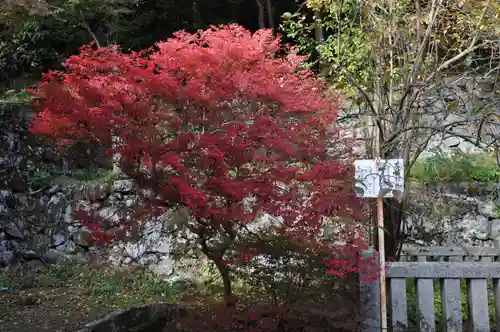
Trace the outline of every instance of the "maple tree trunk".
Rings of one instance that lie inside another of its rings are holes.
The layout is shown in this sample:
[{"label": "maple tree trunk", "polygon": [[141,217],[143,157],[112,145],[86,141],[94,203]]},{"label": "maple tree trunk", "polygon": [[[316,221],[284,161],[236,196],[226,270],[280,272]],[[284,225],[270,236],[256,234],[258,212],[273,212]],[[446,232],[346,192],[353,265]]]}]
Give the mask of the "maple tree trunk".
[{"label": "maple tree trunk", "polygon": [[229,268],[220,260],[214,260],[214,262],[222,278],[223,282],[224,292],[224,296],[226,303],[228,306],[232,305],[233,296],[232,289],[231,281],[229,272]]}]

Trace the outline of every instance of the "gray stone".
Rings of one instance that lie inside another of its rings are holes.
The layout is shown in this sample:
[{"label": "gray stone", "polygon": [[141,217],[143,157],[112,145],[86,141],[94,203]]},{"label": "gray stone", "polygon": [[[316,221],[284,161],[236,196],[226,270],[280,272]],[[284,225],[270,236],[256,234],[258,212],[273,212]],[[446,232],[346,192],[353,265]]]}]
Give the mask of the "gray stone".
[{"label": "gray stone", "polygon": [[485,202],[480,202],[478,205],[478,213],[487,217],[495,218],[499,216],[496,210],[496,204],[492,201],[487,201]]},{"label": "gray stone", "polygon": [[139,258],[138,263],[139,261],[139,264],[147,266],[151,265],[155,265],[159,263],[160,260],[158,256],[154,254],[148,254]]},{"label": "gray stone", "polygon": [[41,253],[45,252],[52,244],[52,240],[49,235],[48,237],[46,234],[35,234],[31,236],[31,239],[28,245],[29,248]]},{"label": "gray stone", "polygon": [[5,240],[3,235],[4,234],[0,233],[0,266],[3,265],[8,265],[13,261],[14,257],[15,249],[16,249],[14,244],[10,241]]},{"label": "gray stone", "polygon": [[108,204],[113,207],[119,207],[123,206],[123,200],[124,202],[123,194],[119,193],[112,193],[114,194],[110,195],[107,201]]},{"label": "gray stone", "polygon": [[0,213],[3,212],[7,211],[11,209],[15,208],[15,200],[11,192],[7,190],[0,190]]},{"label": "gray stone", "polygon": [[54,237],[54,244],[52,245],[56,250],[61,251],[67,254],[71,254],[75,252],[76,248],[75,244],[69,237],[62,234],[56,234]]},{"label": "gray stone", "polygon": [[65,216],[67,208],[69,202],[65,195],[61,191],[52,196],[47,206],[47,212],[51,218],[50,223],[57,223],[65,220]]},{"label": "gray stone", "polygon": [[98,211],[98,213],[99,217],[100,217],[108,222],[115,224],[119,222],[120,221],[120,217],[118,209],[113,207],[106,207]]},{"label": "gray stone", "polygon": [[56,250],[64,252],[66,254],[71,254],[75,253],[77,249],[76,245],[73,241],[69,240],[62,244],[60,245],[55,248]]},{"label": "gray stone", "polygon": [[86,247],[90,246],[90,242],[89,241],[91,232],[87,229],[83,228],[76,230],[72,235],[73,239],[73,241],[77,246]]},{"label": "gray stone", "polygon": [[69,240],[68,239],[64,234],[56,234],[52,237],[54,238],[53,245],[53,246],[57,246],[62,245]]},{"label": "gray stone", "polygon": [[90,202],[83,200],[77,200],[75,204],[75,209],[76,211],[80,211],[91,212],[92,210],[92,205]]},{"label": "gray stone", "polygon": [[128,198],[127,200],[126,198],[125,205],[127,207],[133,207],[136,203],[137,205],[137,199],[132,198]]},{"label": "gray stone", "polygon": [[19,252],[20,256],[28,260],[36,259],[40,257],[39,256],[35,251],[31,250],[24,250],[26,251],[21,251]]},{"label": "gray stone", "polygon": [[167,257],[163,257],[155,264],[150,266],[151,269],[156,273],[162,275],[170,276],[171,275],[175,272],[174,269],[174,264],[173,260]]},{"label": "gray stone", "polygon": [[14,221],[8,221],[4,229],[5,233],[6,233],[11,236],[18,239],[23,239],[24,237],[24,223],[20,220],[16,220]]},{"label": "gray stone", "polygon": [[498,218],[490,220],[491,227],[492,231],[492,233],[496,234],[500,234],[500,218]]},{"label": "gray stone", "polygon": [[104,184],[95,184],[97,185],[92,185],[87,187],[87,198],[91,201],[102,200],[106,199],[106,198],[109,193],[109,186],[108,186]]},{"label": "gray stone", "polygon": [[56,184],[55,184],[51,186],[47,191],[48,194],[52,196],[53,195],[60,191],[61,189],[60,185]]},{"label": "gray stone", "polygon": [[66,224],[70,225],[75,223],[76,222],[73,216],[73,209],[71,205],[68,205],[66,208],[63,219],[65,224]]},{"label": "gray stone", "polygon": [[42,257],[45,262],[49,264],[57,264],[65,262],[69,260],[69,257],[64,252],[54,249],[49,249]]},{"label": "gray stone", "polygon": [[114,182],[112,186],[112,191],[115,192],[124,193],[128,193],[132,191],[134,184],[132,180],[118,180]]}]

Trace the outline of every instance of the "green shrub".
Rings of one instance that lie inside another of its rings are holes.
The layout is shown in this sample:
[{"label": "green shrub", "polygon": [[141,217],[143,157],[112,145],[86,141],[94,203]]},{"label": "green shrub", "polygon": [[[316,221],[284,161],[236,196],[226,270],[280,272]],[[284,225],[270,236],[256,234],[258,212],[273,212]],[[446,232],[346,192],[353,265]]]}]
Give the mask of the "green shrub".
[{"label": "green shrub", "polygon": [[41,188],[44,188],[52,184],[57,177],[57,175],[47,170],[41,170],[28,177],[28,184],[32,189],[37,190]]},{"label": "green shrub", "polygon": [[4,103],[21,104],[27,103],[27,101],[32,95],[28,93],[25,89],[21,89],[23,90],[8,90],[4,92],[0,95],[0,103]]},{"label": "green shrub", "polygon": [[414,181],[425,184],[431,184],[457,182],[468,182],[495,183],[500,181],[500,171],[495,156],[488,154],[472,154],[461,152],[451,155],[439,154],[429,157],[418,163],[413,167],[410,174],[410,178]]}]

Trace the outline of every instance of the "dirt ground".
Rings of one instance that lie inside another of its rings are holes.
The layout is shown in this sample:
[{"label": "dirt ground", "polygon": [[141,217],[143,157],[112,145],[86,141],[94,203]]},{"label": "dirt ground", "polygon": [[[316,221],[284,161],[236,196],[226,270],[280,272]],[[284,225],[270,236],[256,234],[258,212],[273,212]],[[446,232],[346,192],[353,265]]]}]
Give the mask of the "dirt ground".
[{"label": "dirt ground", "polygon": [[81,310],[76,310],[62,311],[57,309],[57,302],[63,300],[65,295],[58,295],[46,296],[49,294],[37,294],[27,291],[25,291],[20,294],[4,293],[0,294],[0,331],[5,332],[53,332],[74,331],[79,329],[88,318],[86,313]]},{"label": "dirt ground", "polygon": [[100,267],[81,265],[49,266],[38,266],[34,267],[29,265],[10,269],[0,269],[0,332],[51,332],[76,331],[87,323],[102,317],[113,311],[140,304],[167,300],[172,297],[168,285],[156,280],[149,274],[141,271],[131,272],[116,271]]}]

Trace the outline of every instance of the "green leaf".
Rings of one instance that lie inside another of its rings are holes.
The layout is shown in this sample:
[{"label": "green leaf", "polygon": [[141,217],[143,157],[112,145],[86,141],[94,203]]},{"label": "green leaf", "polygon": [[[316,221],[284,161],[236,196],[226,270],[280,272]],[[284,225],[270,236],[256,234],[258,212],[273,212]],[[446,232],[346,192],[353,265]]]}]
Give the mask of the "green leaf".
[{"label": "green leaf", "polygon": [[471,111],[471,115],[475,116],[480,114],[484,109],[484,107],[482,106],[473,106],[472,110]]},{"label": "green leaf", "polygon": [[450,110],[456,110],[458,105],[457,104],[456,102],[451,102],[447,105],[447,109]]}]

